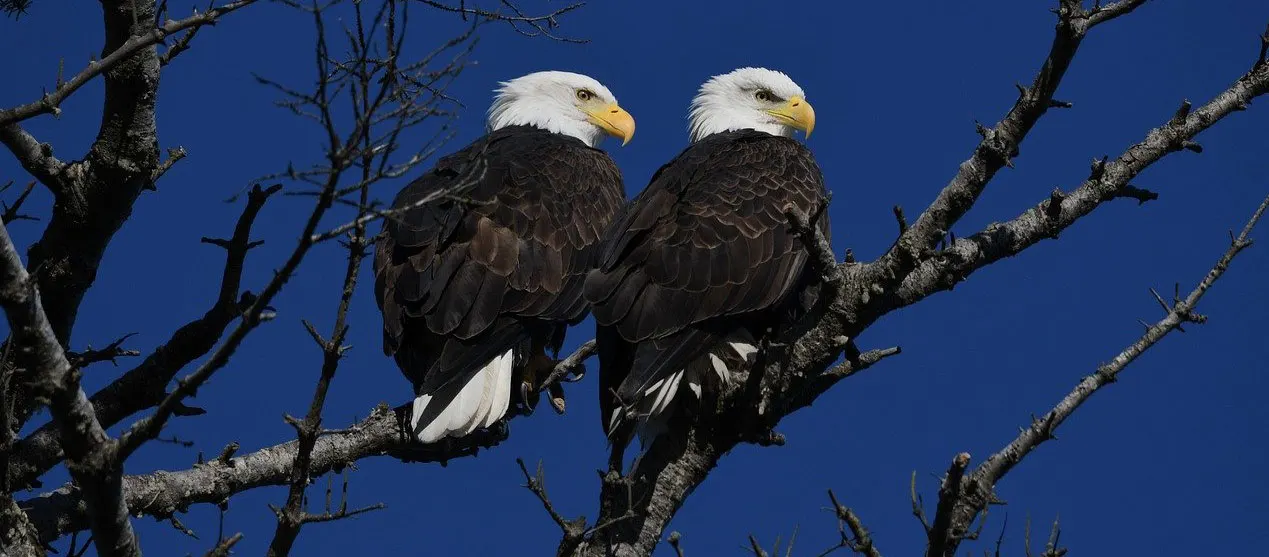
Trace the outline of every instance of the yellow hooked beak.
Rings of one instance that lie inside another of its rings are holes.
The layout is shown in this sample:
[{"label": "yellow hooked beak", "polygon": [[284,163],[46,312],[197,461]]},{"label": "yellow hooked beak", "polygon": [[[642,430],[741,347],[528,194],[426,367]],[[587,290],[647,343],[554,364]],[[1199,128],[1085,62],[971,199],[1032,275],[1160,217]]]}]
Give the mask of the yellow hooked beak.
[{"label": "yellow hooked beak", "polygon": [[793,96],[779,106],[766,112],[776,117],[785,124],[797,129],[804,131],[807,138],[811,135],[815,125],[815,113],[813,108],[804,98],[797,96]]},{"label": "yellow hooked beak", "polygon": [[610,103],[599,107],[591,109],[584,109],[591,123],[595,124],[603,129],[609,134],[622,140],[622,146],[626,145],[633,137],[635,130],[635,121],[631,115],[615,103]]}]

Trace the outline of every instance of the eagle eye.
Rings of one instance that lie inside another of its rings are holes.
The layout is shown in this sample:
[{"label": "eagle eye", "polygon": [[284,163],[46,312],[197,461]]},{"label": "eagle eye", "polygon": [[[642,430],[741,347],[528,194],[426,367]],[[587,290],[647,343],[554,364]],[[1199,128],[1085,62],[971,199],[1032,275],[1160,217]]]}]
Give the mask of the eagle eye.
[{"label": "eagle eye", "polygon": [[577,89],[576,94],[577,98],[582,101],[589,101],[594,97],[594,93],[586,89]]},{"label": "eagle eye", "polygon": [[773,102],[776,100],[774,95],[769,91],[764,89],[760,89],[755,93],[755,97],[758,101],[765,102]]}]

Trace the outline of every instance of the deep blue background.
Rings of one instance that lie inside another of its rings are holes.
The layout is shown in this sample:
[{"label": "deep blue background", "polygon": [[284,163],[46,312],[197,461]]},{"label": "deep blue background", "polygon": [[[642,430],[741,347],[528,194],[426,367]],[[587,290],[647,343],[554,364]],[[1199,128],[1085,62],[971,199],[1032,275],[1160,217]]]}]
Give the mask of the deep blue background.
[{"label": "deep blue background", "polygon": [[[740,447],[728,456],[672,522],[690,555],[740,554],[747,533],[769,543],[798,529],[797,555],[813,554],[836,542],[835,520],[824,509],[828,487],[861,515],[889,555],[913,555],[925,545],[907,498],[911,473],[932,507],[938,478],[955,452],[968,451],[978,463],[1141,333],[1137,318],[1153,321],[1161,315],[1147,288],[1190,290],[1228,246],[1227,229],[1240,227],[1269,188],[1269,99],[1201,134],[1204,154],[1174,153],[1135,182],[1162,194],[1153,204],[1112,201],[1062,235],[973,276],[966,284],[884,319],[859,340],[864,348],[902,344],[904,354],[844,383],[781,425],[789,444],[782,448]],[[882,253],[896,234],[890,206],[901,203],[913,218],[943,187],[978,140],[973,122],[996,123],[1015,99],[1014,82],[1029,83],[1050,45],[1054,20],[1047,2],[595,3],[561,19],[561,33],[593,40],[584,46],[523,37],[502,24],[485,28],[472,66],[449,92],[466,105],[451,150],[479,136],[494,82],[544,68],[586,72],[607,84],[638,121],[638,134],[627,148],[607,143],[633,194],[686,143],[686,105],[703,79],[747,64],[783,69],[802,85],[819,116],[811,143],[835,196],[831,210],[835,245],[868,260]],[[994,509],[985,536],[993,540],[1008,514],[1007,552],[1020,555],[1025,516],[1040,533],[1060,514],[1064,543],[1082,555],[1250,555],[1261,547],[1269,510],[1267,375],[1269,247],[1259,245],[1245,253],[1199,307],[1212,321],[1166,339],[1091,402],[999,486],[1008,506]],[[227,17],[165,71],[158,105],[162,147],[184,146],[191,154],[138,202],[133,217],[115,238],[81,310],[73,345],[102,345],[126,332],[140,332],[128,345],[145,353],[209,307],[218,287],[223,251],[199,243],[200,236],[227,236],[242,206],[221,201],[259,175],[318,161],[321,136],[312,125],[270,105],[277,96],[253,82],[252,71],[303,89],[312,81],[310,20],[277,4],[263,3]],[[962,236],[1018,214],[1058,188],[1077,187],[1093,157],[1117,154],[1169,118],[1182,98],[1204,103],[1250,67],[1269,8],[1255,0],[1158,1],[1092,32],[1057,94],[1076,108],[1049,112],[1027,140],[1013,170],[1003,170],[955,232]],[[606,462],[591,379],[573,388],[566,417],[546,411],[512,423],[513,438],[494,450],[443,467],[367,459],[351,474],[351,505],[386,502],[388,509],[343,523],[306,526],[295,555],[460,554],[552,554],[560,534],[522,483],[513,458],[545,462],[550,493],[564,515],[597,515],[598,469]],[[292,438],[281,415],[306,409],[321,358],[298,322],[305,317],[329,331],[345,253],[333,243],[317,248],[275,304],[280,316],[257,332],[193,402],[211,410],[206,416],[177,419],[165,433],[196,442],[197,450],[152,442],[127,464],[130,473],[187,468],[196,457],[240,440],[245,452]],[[0,21],[4,107],[31,101],[54,82],[59,57],[75,72],[100,50],[102,32],[95,2],[39,0],[24,19]],[[364,416],[379,401],[402,403],[410,388],[380,351],[379,318],[365,280],[351,316],[353,349],[336,379],[325,417],[333,428]],[[244,287],[259,289],[291,247],[312,198],[271,200],[257,223],[254,236],[269,242],[249,257]],[[70,98],[60,119],[40,117],[25,125],[66,161],[81,157],[100,123],[100,80]],[[201,505],[181,519],[203,537],[198,542],[146,517],[135,521],[150,555],[202,554],[216,537],[216,508]],[[226,533],[245,532],[239,554],[262,554],[275,524],[266,504],[284,500],[281,488],[257,490],[232,499]],[[457,18],[416,7],[410,51],[421,54],[463,26]],[[92,393],[134,362],[99,364],[86,372],[85,389]],[[10,228],[22,249],[37,237],[43,224],[20,222]],[[0,181],[28,179],[8,154],[0,156]],[[590,321],[573,331],[566,349],[591,336]],[[46,215],[50,196],[39,190],[29,208]],[[405,182],[383,184],[377,196],[387,199]],[[66,479],[59,470],[44,479],[52,487]]]}]

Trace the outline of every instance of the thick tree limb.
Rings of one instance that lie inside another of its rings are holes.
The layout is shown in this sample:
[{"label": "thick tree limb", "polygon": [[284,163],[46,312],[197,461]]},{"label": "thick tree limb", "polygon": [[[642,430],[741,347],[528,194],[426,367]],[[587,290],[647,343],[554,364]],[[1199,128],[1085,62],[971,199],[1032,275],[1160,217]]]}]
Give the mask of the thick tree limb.
[{"label": "thick tree limb", "polygon": [[1095,26],[1125,14],[1144,4],[1146,0],[1124,0],[1092,10],[1085,10],[1079,0],[1060,0],[1055,36],[1048,55],[1030,88],[1018,86],[1020,93],[1014,105],[1002,120],[990,129],[979,124],[978,130],[983,139],[976,147],[971,157],[962,163],[956,175],[935,200],[899,238],[887,253],[875,264],[886,270],[891,282],[902,280],[927,253],[931,252],[952,227],[975,203],[997,171],[1004,166],[1012,166],[1012,159],[1018,155],[1020,145],[1030,131],[1051,106],[1054,94],[1087,33]]},{"label": "thick tree limb", "polygon": [[14,341],[22,348],[12,356],[20,369],[19,375],[29,386],[31,395],[46,400],[67,454],[70,474],[82,491],[86,507],[91,510],[91,525],[100,555],[111,556],[141,555],[122,494],[121,469],[114,457],[116,448],[97,420],[72,368],[55,336],[42,308],[39,292],[32,277],[27,273],[5,227],[0,224],[0,304],[4,309]]},{"label": "thick tree limb", "polygon": [[[294,440],[237,457],[230,451],[215,459],[178,472],[161,471],[123,478],[123,490],[131,513],[165,519],[196,504],[205,503],[217,504],[239,493],[259,487],[289,484],[299,442]],[[393,410],[382,404],[367,418],[350,427],[336,431],[323,431],[314,444],[308,467],[310,477],[341,469],[359,460],[377,456],[388,456],[407,462],[437,462],[443,465],[451,460],[477,455],[481,449],[496,446],[509,437],[507,422],[519,415],[512,413],[491,428],[479,430],[461,439],[449,439],[423,446],[414,440],[408,427],[408,404]],[[78,490],[71,486],[64,486],[56,490],[19,503],[27,511],[43,542],[50,542],[67,533],[85,529],[88,524],[87,509]],[[558,365],[568,365],[568,357]]]},{"label": "thick tree limb", "polygon": [[1175,300],[1168,308],[1166,315],[1147,329],[1139,339],[1083,380],[1065,397],[1042,417],[1035,419],[1009,444],[977,467],[971,475],[953,489],[940,489],[939,515],[947,515],[947,520],[941,523],[937,520],[931,532],[927,557],[952,556],[974,517],[993,500],[995,484],[1041,444],[1053,438],[1054,431],[1098,390],[1115,381],[1119,373],[1168,334],[1187,322],[1201,323],[1206,319],[1194,311],[1202,297],[1224,273],[1237,255],[1252,244],[1249,235],[1269,206],[1268,197],[1259,206],[1238,237],[1233,239],[1228,249],[1200,283],[1183,299]]},{"label": "thick tree limb", "polygon": [[64,187],[61,181],[61,175],[66,169],[67,165],[53,156],[51,145],[40,142],[18,124],[0,126],[0,143],[4,144],[13,154],[24,169],[48,188],[56,195],[64,191]]},{"label": "thick tree limb", "polygon": [[46,554],[41,545],[34,527],[30,522],[25,512],[19,508],[10,495],[6,493],[0,493],[0,549],[6,557],[42,557]]},{"label": "thick tree limb", "polygon": [[[97,137],[84,159],[68,165],[58,175],[61,181],[54,189],[55,197],[51,219],[41,238],[28,251],[30,267],[42,270],[38,277],[46,315],[58,340],[64,348],[69,347],[71,331],[83,296],[95,281],[97,268],[111,239],[130,215],[132,206],[158,165],[155,105],[159,80],[158,65],[154,47],[150,45],[133,50],[133,55],[118,59],[104,76],[103,118]],[[105,37],[104,52],[113,52],[122,47],[134,35],[146,33],[154,19],[154,3],[107,0],[102,2]],[[14,396],[16,425],[23,426],[36,408],[35,400],[18,389]]]},{"label": "thick tree limb", "polygon": [[1144,140],[1132,146],[1114,160],[1106,163],[1074,191],[1061,197],[1056,205],[1048,199],[1010,221],[992,226],[970,237],[958,239],[940,253],[920,263],[884,302],[885,307],[903,307],[918,301],[933,293],[949,289],[973,272],[1006,257],[1010,257],[1043,240],[1052,238],[1107,201],[1116,198],[1137,195],[1128,192],[1139,191],[1129,183],[1148,167],[1169,154],[1183,149],[1182,145],[1227,116],[1244,108],[1254,99],[1269,92],[1269,64],[1261,64],[1237,80],[1227,89],[1200,108],[1175,116],[1165,124],[1150,131]]},{"label": "thick tree limb", "polygon": [[[1128,12],[1143,2],[1125,0],[1087,12],[1075,1],[1062,1],[1055,44],[1033,87],[1026,90],[1009,115],[993,129],[983,129],[985,138],[957,176],[887,254],[873,263],[837,265],[842,276],[840,291],[820,298],[829,300],[771,342],[753,370],[738,380],[741,385],[721,394],[716,409],[698,414],[697,423],[671,425],[669,433],[658,437],[627,478],[614,477],[606,480],[600,498],[600,522],[632,511],[635,516],[588,538],[573,555],[645,555],[653,549],[670,517],[723,454],[740,442],[762,442],[783,417],[814,400],[842,370],[822,375],[859,334],[884,315],[950,287],[976,269],[1019,252],[1070,225],[1103,202],[1128,192],[1129,181],[1168,153],[1192,148],[1192,137],[1269,90],[1269,64],[1259,64],[1201,109],[1180,113],[1114,162],[1105,163],[1085,184],[1070,195],[1056,194],[1014,221],[966,239],[957,240],[941,252],[933,251],[945,232],[973,204],[993,174],[1011,158],[1022,138],[1048,106],[1053,91],[1085,32],[1094,25]],[[972,257],[955,257],[963,250],[974,252]],[[822,282],[832,275],[821,271]]]},{"label": "thick tree limb", "polygon": [[[167,394],[167,386],[180,369],[211,351],[228,326],[241,316],[241,312],[252,300],[251,296],[240,297],[241,279],[247,251],[261,243],[250,241],[251,229],[258,214],[269,197],[281,189],[278,184],[264,189],[256,185],[250,191],[246,205],[229,240],[204,238],[204,242],[226,248],[226,261],[217,298],[207,313],[177,330],[169,340],[158,348],[137,366],[96,393],[90,399],[99,421],[106,427],[113,426],[132,414],[159,404]],[[15,444],[7,480],[11,486],[31,486],[38,476],[49,470],[63,458],[56,427],[49,423]]]}]

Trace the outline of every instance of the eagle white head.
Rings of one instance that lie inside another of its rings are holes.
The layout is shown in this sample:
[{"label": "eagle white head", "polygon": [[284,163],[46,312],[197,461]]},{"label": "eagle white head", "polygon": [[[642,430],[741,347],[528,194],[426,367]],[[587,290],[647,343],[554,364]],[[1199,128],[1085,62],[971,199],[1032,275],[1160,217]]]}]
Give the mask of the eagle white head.
[{"label": "eagle white head", "polygon": [[635,123],[631,115],[619,106],[615,97],[603,84],[586,75],[560,71],[540,71],[501,83],[488,114],[488,126],[491,131],[514,125],[528,125],[577,138],[592,147],[597,147],[607,134],[621,139],[623,146],[630,141],[635,131]]},{"label": "eagle white head", "polygon": [[695,142],[714,133],[744,129],[752,129],[790,138],[795,130],[803,130],[808,138],[814,128],[815,114],[802,89],[784,73],[764,68],[744,67],[726,74],[715,76],[703,84],[691,104],[689,129],[691,141]]}]

